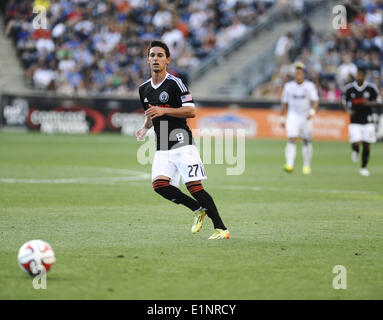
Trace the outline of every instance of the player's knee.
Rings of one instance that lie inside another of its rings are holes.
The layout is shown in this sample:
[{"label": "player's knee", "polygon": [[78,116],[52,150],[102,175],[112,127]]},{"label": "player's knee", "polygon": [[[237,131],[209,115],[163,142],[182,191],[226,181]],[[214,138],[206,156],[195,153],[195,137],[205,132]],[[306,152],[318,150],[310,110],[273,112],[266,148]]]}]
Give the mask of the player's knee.
[{"label": "player's knee", "polygon": [[363,150],[368,151],[370,151],[370,144],[366,142],[363,142]]},{"label": "player's knee", "polygon": [[204,190],[204,189],[201,183],[200,182],[198,183],[190,184],[186,185],[186,186],[188,190],[192,195],[200,191]]},{"label": "player's knee", "polygon": [[152,182],[152,185],[155,192],[160,194],[162,195],[164,188],[168,187],[170,184],[169,180],[161,179],[157,179]]},{"label": "player's knee", "polygon": [[170,181],[165,179],[158,179],[152,182],[154,191],[160,195],[164,198],[177,204],[181,204],[180,197],[181,197],[179,189],[171,185],[170,186]]},{"label": "player's knee", "polygon": [[308,146],[310,143],[311,145],[312,140],[311,142],[311,139],[303,139],[302,141],[303,145]]}]

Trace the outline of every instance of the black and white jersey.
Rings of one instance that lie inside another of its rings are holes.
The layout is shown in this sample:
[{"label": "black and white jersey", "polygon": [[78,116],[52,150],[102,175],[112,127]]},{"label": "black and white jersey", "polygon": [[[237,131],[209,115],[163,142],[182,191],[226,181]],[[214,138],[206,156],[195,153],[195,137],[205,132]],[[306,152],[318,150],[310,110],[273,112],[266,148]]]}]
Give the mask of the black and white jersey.
[{"label": "black and white jersey", "polygon": [[[140,85],[139,90],[140,99],[145,111],[149,108],[149,104],[155,106],[167,108],[179,108],[182,106],[194,106],[194,102],[188,88],[183,84],[182,80],[168,73],[165,78],[159,85],[154,85],[151,78]],[[185,118],[179,118],[166,115],[152,119],[155,133],[156,134],[157,150],[167,150],[193,144],[192,134]]]},{"label": "black and white jersey", "polygon": [[365,106],[364,102],[367,100],[372,101],[376,101],[378,97],[378,91],[377,87],[373,84],[366,81],[360,87],[355,81],[347,85],[344,93],[342,99],[343,104],[346,105],[349,110],[351,110],[351,116],[350,123],[364,124],[371,123],[373,122],[372,112],[373,114],[373,108],[370,106]]}]

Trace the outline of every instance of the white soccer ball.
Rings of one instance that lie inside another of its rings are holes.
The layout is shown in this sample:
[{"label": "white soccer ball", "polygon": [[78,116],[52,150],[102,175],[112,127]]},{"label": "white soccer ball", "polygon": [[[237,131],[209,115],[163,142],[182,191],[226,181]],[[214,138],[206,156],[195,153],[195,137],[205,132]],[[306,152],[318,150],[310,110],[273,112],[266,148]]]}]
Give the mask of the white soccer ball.
[{"label": "white soccer ball", "polygon": [[30,240],[21,246],[18,253],[18,264],[23,271],[31,275],[35,275],[39,274],[42,270],[49,271],[52,266],[55,262],[55,255],[53,250],[51,246],[47,242],[40,240]]}]

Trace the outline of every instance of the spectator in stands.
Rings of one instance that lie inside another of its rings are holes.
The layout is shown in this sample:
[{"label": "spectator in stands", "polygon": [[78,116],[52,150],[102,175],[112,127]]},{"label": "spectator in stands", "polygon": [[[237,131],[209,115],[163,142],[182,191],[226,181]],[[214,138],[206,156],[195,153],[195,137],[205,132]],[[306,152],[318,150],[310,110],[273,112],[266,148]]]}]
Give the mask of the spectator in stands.
[{"label": "spectator in stands", "polygon": [[40,59],[37,69],[34,71],[33,76],[33,81],[36,88],[41,89],[43,90],[48,88],[54,80],[55,74],[53,70],[48,68],[46,64],[42,61]]},{"label": "spectator in stands", "polygon": [[372,26],[375,28],[379,28],[382,23],[382,18],[383,20],[382,14],[382,10],[375,6],[374,8],[373,6],[372,12],[368,12],[365,17],[365,22],[367,26]]},{"label": "spectator in stands", "polygon": [[347,83],[351,82],[355,78],[357,71],[357,66],[351,61],[351,57],[350,54],[343,54],[342,57],[343,62],[338,68],[336,73],[336,77],[337,83],[340,88],[343,88]]},{"label": "spectator in stands", "polygon": [[166,43],[168,44],[170,52],[172,59],[178,59],[178,58],[183,50],[185,44],[184,41],[184,36],[182,32],[182,31],[177,28],[170,29],[172,28],[168,27],[165,27],[164,30],[165,31],[163,35],[162,36],[162,40]]},{"label": "spectator in stands", "polygon": [[65,75],[66,75],[74,69],[76,65],[76,61],[73,59],[74,51],[72,50],[66,50],[62,52],[62,55],[58,64],[58,69]]},{"label": "spectator in stands", "polygon": [[304,19],[303,26],[303,28],[301,38],[301,48],[307,48],[311,46],[311,40],[313,32],[311,25],[307,19]]},{"label": "spectator in stands", "polygon": [[172,15],[170,11],[169,11],[164,3],[161,3],[159,8],[157,12],[154,14],[152,22],[155,28],[160,30],[167,27],[172,27]]},{"label": "spectator in stands", "polygon": [[302,12],[303,14],[304,6],[304,0],[292,0],[292,7],[293,13],[297,16],[301,16]]},{"label": "spectator in stands", "polygon": [[226,28],[218,35],[217,39],[217,43],[218,47],[222,47],[226,45],[236,39],[238,39],[245,35],[247,28],[240,20],[240,19],[236,17],[234,18],[233,19],[233,24]]},{"label": "spectator in stands", "polygon": [[330,102],[335,102],[340,101],[342,94],[341,90],[340,89],[336,87],[336,83],[334,81],[330,81],[329,83],[328,81],[327,87],[324,87],[322,92],[322,96],[323,100]]},{"label": "spectator in stands", "polygon": [[289,32],[279,38],[276,44],[275,50],[275,54],[277,61],[277,62],[281,63],[283,61],[287,59],[289,59],[289,51],[294,45],[294,41],[291,33]]}]

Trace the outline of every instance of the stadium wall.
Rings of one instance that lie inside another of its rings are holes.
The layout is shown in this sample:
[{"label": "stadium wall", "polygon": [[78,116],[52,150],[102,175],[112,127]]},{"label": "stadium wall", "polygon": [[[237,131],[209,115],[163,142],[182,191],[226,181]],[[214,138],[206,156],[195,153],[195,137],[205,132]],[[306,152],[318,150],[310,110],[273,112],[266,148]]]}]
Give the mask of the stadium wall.
[{"label": "stadium wall", "polygon": [[[0,127],[5,128],[16,128],[47,133],[60,133],[79,134],[109,132],[114,132],[127,135],[134,135],[136,130],[141,127],[144,120],[144,114],[139,100],[134,98],[126,99],[107,97],[102,98],[82,97],[27,95],[3,94],[1,98],[1,107]],[[280,139],[285,137],[285,131],[279,126],[280,104],[276,101],[228,101],[212,100],[210,101],[198,101],[198,110],[196,118],[188,119],[188,123],[191,129],[198,129],[206,133],[206,129],[212,130],[237,129],[244,129],[248,138],[273,138]],[[314,139],[336,141],[347,141],[348,137],[347,129],[349,121],[347,115],[342,109],[339,103],[320,103],[320,110],[314,119]]]}]

